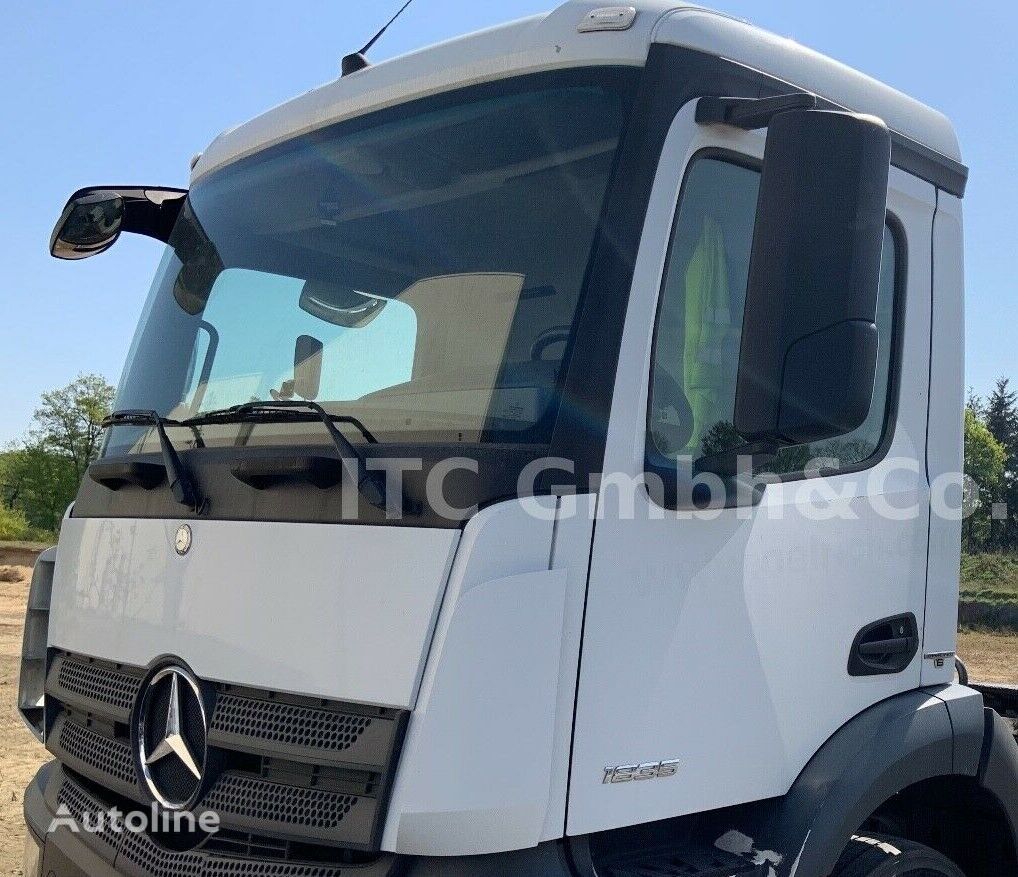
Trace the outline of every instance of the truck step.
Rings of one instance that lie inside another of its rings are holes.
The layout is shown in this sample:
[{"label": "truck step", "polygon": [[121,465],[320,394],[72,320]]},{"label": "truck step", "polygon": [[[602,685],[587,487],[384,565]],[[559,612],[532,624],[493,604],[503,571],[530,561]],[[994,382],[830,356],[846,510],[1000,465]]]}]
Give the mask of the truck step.
[{"label": "truck step", "polygon": [[753,864],[740,857],[715,848],[692,849],[684,848],[677,850],[660,851],[597,863],[598,877],[755,877],[766,874],[765,866]]}]

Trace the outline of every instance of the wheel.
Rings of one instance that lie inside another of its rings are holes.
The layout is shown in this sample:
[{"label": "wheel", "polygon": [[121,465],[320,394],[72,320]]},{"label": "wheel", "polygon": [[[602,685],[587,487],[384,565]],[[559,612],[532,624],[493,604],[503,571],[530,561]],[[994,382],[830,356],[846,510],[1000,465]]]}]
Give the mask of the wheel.
[{"label": "wheel", "polygon": [[832,877],[965,877],[962,871],[951,861],[938,852],[920,844],[886,835],[855,835],[840,858]]}]

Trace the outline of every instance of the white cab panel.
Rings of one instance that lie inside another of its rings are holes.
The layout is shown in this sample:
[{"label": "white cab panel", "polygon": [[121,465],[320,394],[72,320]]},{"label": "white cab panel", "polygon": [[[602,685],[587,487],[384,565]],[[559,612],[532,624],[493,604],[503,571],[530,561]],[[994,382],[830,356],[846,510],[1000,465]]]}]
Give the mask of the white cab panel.
[{"label": "white cab panel", "polygon": [[950,123],[941,113],[863,74],[794,42],[723,14],[671,0],[631,0],[637,12],[633,26],[623,31],[581,32],[578,26],[591,10],[608,5],[600,0],[570,0],[549,13],[491,28],[401,56],[322,85],[218,136],[207,148],[193,170],[192,181],[224,165],[266,147],[317,128],[409,100],[483,82],[545,70],[596,65],[644,65],[651,42],[676,44],[721,56],[805,88],[858,111],[880,115],[893,128],[948,157],[960,160],[957,141]]},{"label": "white cab panel", "polygon": [[[908,233],[905,330],[900,398],[891,446],[885,459],[868,471],[788,483],[783,490],[766,489],[760,505],[695,518],[654,507],[645,490],[635,491],[635,514],[628,515],[611,487],[602,487],[592,555],[570,791],[568,833],[575,835],[782,795],[818,747],[841,725],[873,703],[919,684],[921,658],[895,676],[850,677],[846,669],[853,639],[864,624],[911,610],[923,625],[928,499],[925,462],[930,306],[930,254],[934,188],[892,168],[888,205]],[[764,136],[721,126],[707,129],[694,125],[692,105],[676,117],[661,159],[642,238],[624,332],[604,469],[635,479],[643,472],[649,369],[656,305],[683,170],[694,153],[710,146],[760,159]],[[677,776],[640,783],[602,784],[604,767],[679,758]],[[813,489],[828,498],[828,520],[815,520],[802,512],[813,502]],[[879,511],[882,504],[913,507],[915,516],[902,521],[888,519]]]},{"label": "white cab panel", "polygon": [[[392,796],[382,845],[385,850],[418,855],[469,855],[534,846],[546,837],[562,836],[576,669],[590,538],[592,497],[509,501],[483,510],[468,523],[457,555],[418,700],[411,720]],[[556,522],[560,502],[570,507],[568,516]]]},{"label": "white cab panel", "polygon": [[50,629],[50,646],[144,667],[164,654],[180,657],[202,678],[304,694],[404,708],[411,708],[460,532],[446,529],[192,520],[193,545],[187,556],[178,556],[173,548],[178,521],[67,518],[61,530]]},{"label": "white cab panel", "polygon": [[924,655],[941,656],[924,661],[922,681],[925,685],[952,682],[955,662],[948,657],[956,649],[960,558],[961,521],[949,514],[951,507],[957,508],[958,481],[955,476],[963,471],[964,339],[964,291],[961,200],[939,191],[933,232],[934,242],[933,298],[930,422],[927,455],[930,482],[933,486],[927,594],[927,611],[923,647]]}]

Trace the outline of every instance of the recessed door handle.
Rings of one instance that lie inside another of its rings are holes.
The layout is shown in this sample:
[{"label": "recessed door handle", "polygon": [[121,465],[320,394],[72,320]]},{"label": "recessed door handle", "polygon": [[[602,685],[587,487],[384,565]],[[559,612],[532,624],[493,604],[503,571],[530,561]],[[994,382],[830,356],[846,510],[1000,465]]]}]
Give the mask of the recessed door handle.
[{"label": "recessed door handle", "polygon": [[854,639],[849,656],[848,673],[852,676],[868,676],[900,673],[910,666],[919,649],[919,631],[914,614],[908,613],[876,621],[863,628]]}]

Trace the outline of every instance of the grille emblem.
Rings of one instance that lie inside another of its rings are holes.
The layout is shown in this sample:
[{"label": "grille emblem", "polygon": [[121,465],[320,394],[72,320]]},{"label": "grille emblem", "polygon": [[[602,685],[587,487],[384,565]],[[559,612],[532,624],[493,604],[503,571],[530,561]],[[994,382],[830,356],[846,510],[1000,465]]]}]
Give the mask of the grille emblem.
[{"label": "grille emblem", "polygon": [[156,672],[149,681],[142,697],[136,721],[136,751],[143,781],[155,800],[169,810],[187,809],[194,804],[202,787],[205,773],[208,729],[205,708],[198,682],[188,671],[178,666],[168,666]]},{"label": "grille emblem", "polygon": [[183,556],[187,554],[191,548],[193,537],[191,527],[186,524],[182,524],[177,529],[174,540],[174,546],[177,554]]}]

